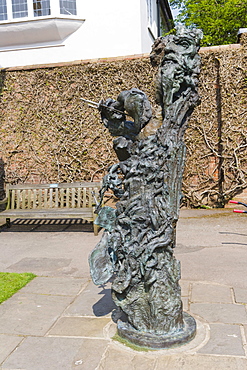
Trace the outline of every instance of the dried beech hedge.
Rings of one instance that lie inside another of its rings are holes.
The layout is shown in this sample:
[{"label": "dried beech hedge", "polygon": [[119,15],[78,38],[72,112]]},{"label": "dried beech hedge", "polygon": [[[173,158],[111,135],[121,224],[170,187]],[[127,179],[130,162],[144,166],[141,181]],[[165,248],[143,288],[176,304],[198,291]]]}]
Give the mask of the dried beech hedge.
[{"label": "dried beech hedge", "polygon": [[[16,71],[1,71],[0,89],[1,134],[0,161],[4,161],[5,181],[11,183],[26,182],[51,182],[96,181],[102,178],[108,167],[117,160],[112,149],[112,138],[99,120],[99,113],[81,102],[80,97],[98,102],[100,99],[109,97],[116,98],[121,91],[135,87],[145,91],[155,109],[155,91],[154,84],[156,71],[151,67],[148,57],[104,62]],[[192,116],[186,137],[187,147],[187,162],[184,178],[184,205],[192,207],[205,205],[222,206],[232,197],[247,186],[247,162],[246,158],[247,146],[247,93],[247,48],[244,46],[238,49],[202,53],[202,70],[200,82],[200,94],[203,101]]]},{"label": "dried beech hedge", "polygon": [[186,138],[187,146],[187,162],[184,177],[184,203],[189,206],[198,206],[205,205],[222,207],[230,199],[247,187],[247,48],[243,47],[236,49],[227,49],[220,51],[201,53],[202,63],[200,82],[201,105],[197,108],[192,116]]}]

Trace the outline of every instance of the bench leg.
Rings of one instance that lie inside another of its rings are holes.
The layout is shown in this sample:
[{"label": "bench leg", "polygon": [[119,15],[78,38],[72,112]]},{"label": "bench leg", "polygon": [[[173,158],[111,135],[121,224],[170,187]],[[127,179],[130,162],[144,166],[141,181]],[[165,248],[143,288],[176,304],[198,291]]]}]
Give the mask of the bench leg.
[{"label": "bench leg", "polygon": [[98,233],[99,226],[93,223],[94,233],[95,237],[96,235],[97,237]]},{"label": "bench leg", "polygon": [[93,223],[94,235],[97,236],[98,234],[99,226],[94,223],[95,219],[96,221],[97,216],[98,215],[94,213],[95,209],[95,207],[93,207],[92,210]]},{"label": "bench leg", "polygon": [[11,226],[10,218],[6,218],[6,224],[7,228],[10,228]]}]

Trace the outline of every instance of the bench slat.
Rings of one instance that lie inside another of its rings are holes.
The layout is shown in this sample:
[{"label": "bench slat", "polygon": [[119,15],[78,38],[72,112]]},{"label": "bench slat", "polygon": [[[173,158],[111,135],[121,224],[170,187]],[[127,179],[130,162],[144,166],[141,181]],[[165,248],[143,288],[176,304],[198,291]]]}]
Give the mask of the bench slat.
[{"label": "bench slat", "polygon": [[10,206],[11,208],[15,208],[15,190],[14,190],[10,193],[11,195],[11,202]]},{"label": "bench slat", "polygon": [[35,188],[33,191],[33,209],[36,209],[36,205],[37,195],[37,191]]},{"label": "bench slat", "polygon": [[101,187],[101,183],[99,182],[76,182],[72,183],[68,183],[48,184],[18,184],[14,185],[8,184],[8,188],[11,190],[14,189],[21,189],[19,190],[26,189],[35,189],[33,188],[40,189],[45,189],[56,188],[60,189],[65,188],[63,189],[72,188],[80,188],[97,187]]},{"label": "bench slat", "polygon": [[87,208],[65,208],[61,209],[36,209],[35,211],[29,210],[24,210],[20,209],[16,210],[10,210],[2,211],[0,214],[1,217],[10,218],[47,218],[51,219],[66,218],[81,218],[90,221],[92,221],[94,217],[93,213],[93,209]]},{"label": "bench slat", "polygon": [[86,207],[87,205],[87,197],[86,188],[83,188],[83,207]]},{"label": "bench slat", "polygon": [[19,209],[20,207],[20,199],[21,193],[19,189],[18,189],[16,193],[17,198],[16,201],[16,208]]},{"label": "bench slat", "polygon": [[25,202],[26,194],[26,190],[22,190],[20,197],[21,195],[21,209],[25,209]]},{"label": "bench slat", "polygon": [[55,188],[55,208],[58,208],[58,203],[59,205],[58,200],[58,188]]},{"label": "bench slat", "polygon": [[27,208],[30,209],[31,207],[31,191],[29,188],[27,191]]},{"label": "bench slat", "polygon": [[64,208],[64,189],[61,189],[60,192],[60,208]]},{"label": "bench slat", "polygon": [[80,208],[81,206],[81,188],[78,188],[77,195],[78,199],[77,200],[77,208]]},{"label": "bench slat", "polygon": [[44,189],[44,208],[47,208],[48,206],[48,189]]},{"label": "bench slat", "polygon": [[53,193],[53,188],[50,188],[49,191],[49,199],[48,208],[52,208]]},{"label": "bench slat", "polygon": [[71,202],[71,207],[74,208],[75,208],[75,188],[72,188],[71,191],[72,195]]},{"label": "bench slat", "polygon": [[70,190],[68,187],[66,190],[66,208],[69,208],[69,202]]},{"label": "bench slat", "polygon": [[89,202],[89,207],[92,207],[92,190],[94,189],[90,188],[88,189],[89,191],[88,190]]},{"label": "bench slat", "polygon": [[41,208],[42,206],[42,189],[39,189],[38,192],[38,208]]}]

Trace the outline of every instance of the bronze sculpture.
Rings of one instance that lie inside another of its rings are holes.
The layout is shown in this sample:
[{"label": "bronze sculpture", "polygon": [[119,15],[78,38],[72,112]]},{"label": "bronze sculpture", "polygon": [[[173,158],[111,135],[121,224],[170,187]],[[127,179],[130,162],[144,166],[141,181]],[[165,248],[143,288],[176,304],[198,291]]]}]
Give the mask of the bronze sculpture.
[{"label": "bronze sculpture", "polygon": [[[125,315],[126,320],[118,320],[118,331],[121,336],[139,345],[155,348],[164,348],[174,346],[191,340],[195,336],[196,328],[194,319],[187,314],[183,313],[179,283],[180,275],[180,265],[173,255],[176,235],[176,226],[181,198],[181,187],[186,148],[183,139],[188,119],[199,100],[197,89],[200,60],[198,54],[201,31],[182,27],[177,27],[176,34],[160,38],[155,42],[151,56],[151,63],[160,63],[157,84],[157,95],[162,111],[162,122],[153,121],[151,107],[145,94],[137,88],[122,92],[116,101],[110,99],[99,104],[102,120],[113,136],[118,137],[112,141],[120,162],[112,166],[104,178],[101,193],[102,200],[106,189],[112,189],[119,200],[115,208],[97,206],[98,218],[97,223],[106,229],[101,240],[92,253],[89,259],[92,278],[95,284],[106,283],[113,275],[112,290],[113,300]],[[126,114],[134,119],[128,122]]]}]

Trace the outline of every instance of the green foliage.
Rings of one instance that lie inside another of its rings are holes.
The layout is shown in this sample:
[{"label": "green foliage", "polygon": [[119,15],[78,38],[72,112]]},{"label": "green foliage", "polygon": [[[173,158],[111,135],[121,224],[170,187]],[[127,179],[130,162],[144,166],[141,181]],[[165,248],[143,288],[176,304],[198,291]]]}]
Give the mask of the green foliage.
[{"label": "green foliage", "polygon": [[180,13],[176,20],[176,21],[184,24],[187,26],[194,26],[203,30],[204,36],[202,42],[202,46],[220,45],[227,44],[236,43],[237,39],[237,33],[240,27],[241,28],[247,27],[247,0],[175,0],[171,0],[170,4],[180,9]]},{"label": "green foliage", "polygon": [[22,274],[14,273],[6,273],[0,272],[0,304],[9,298],[20,289],[23,287],[36,276],[37,275],[35,275],[31,273],[20,273]]}]

